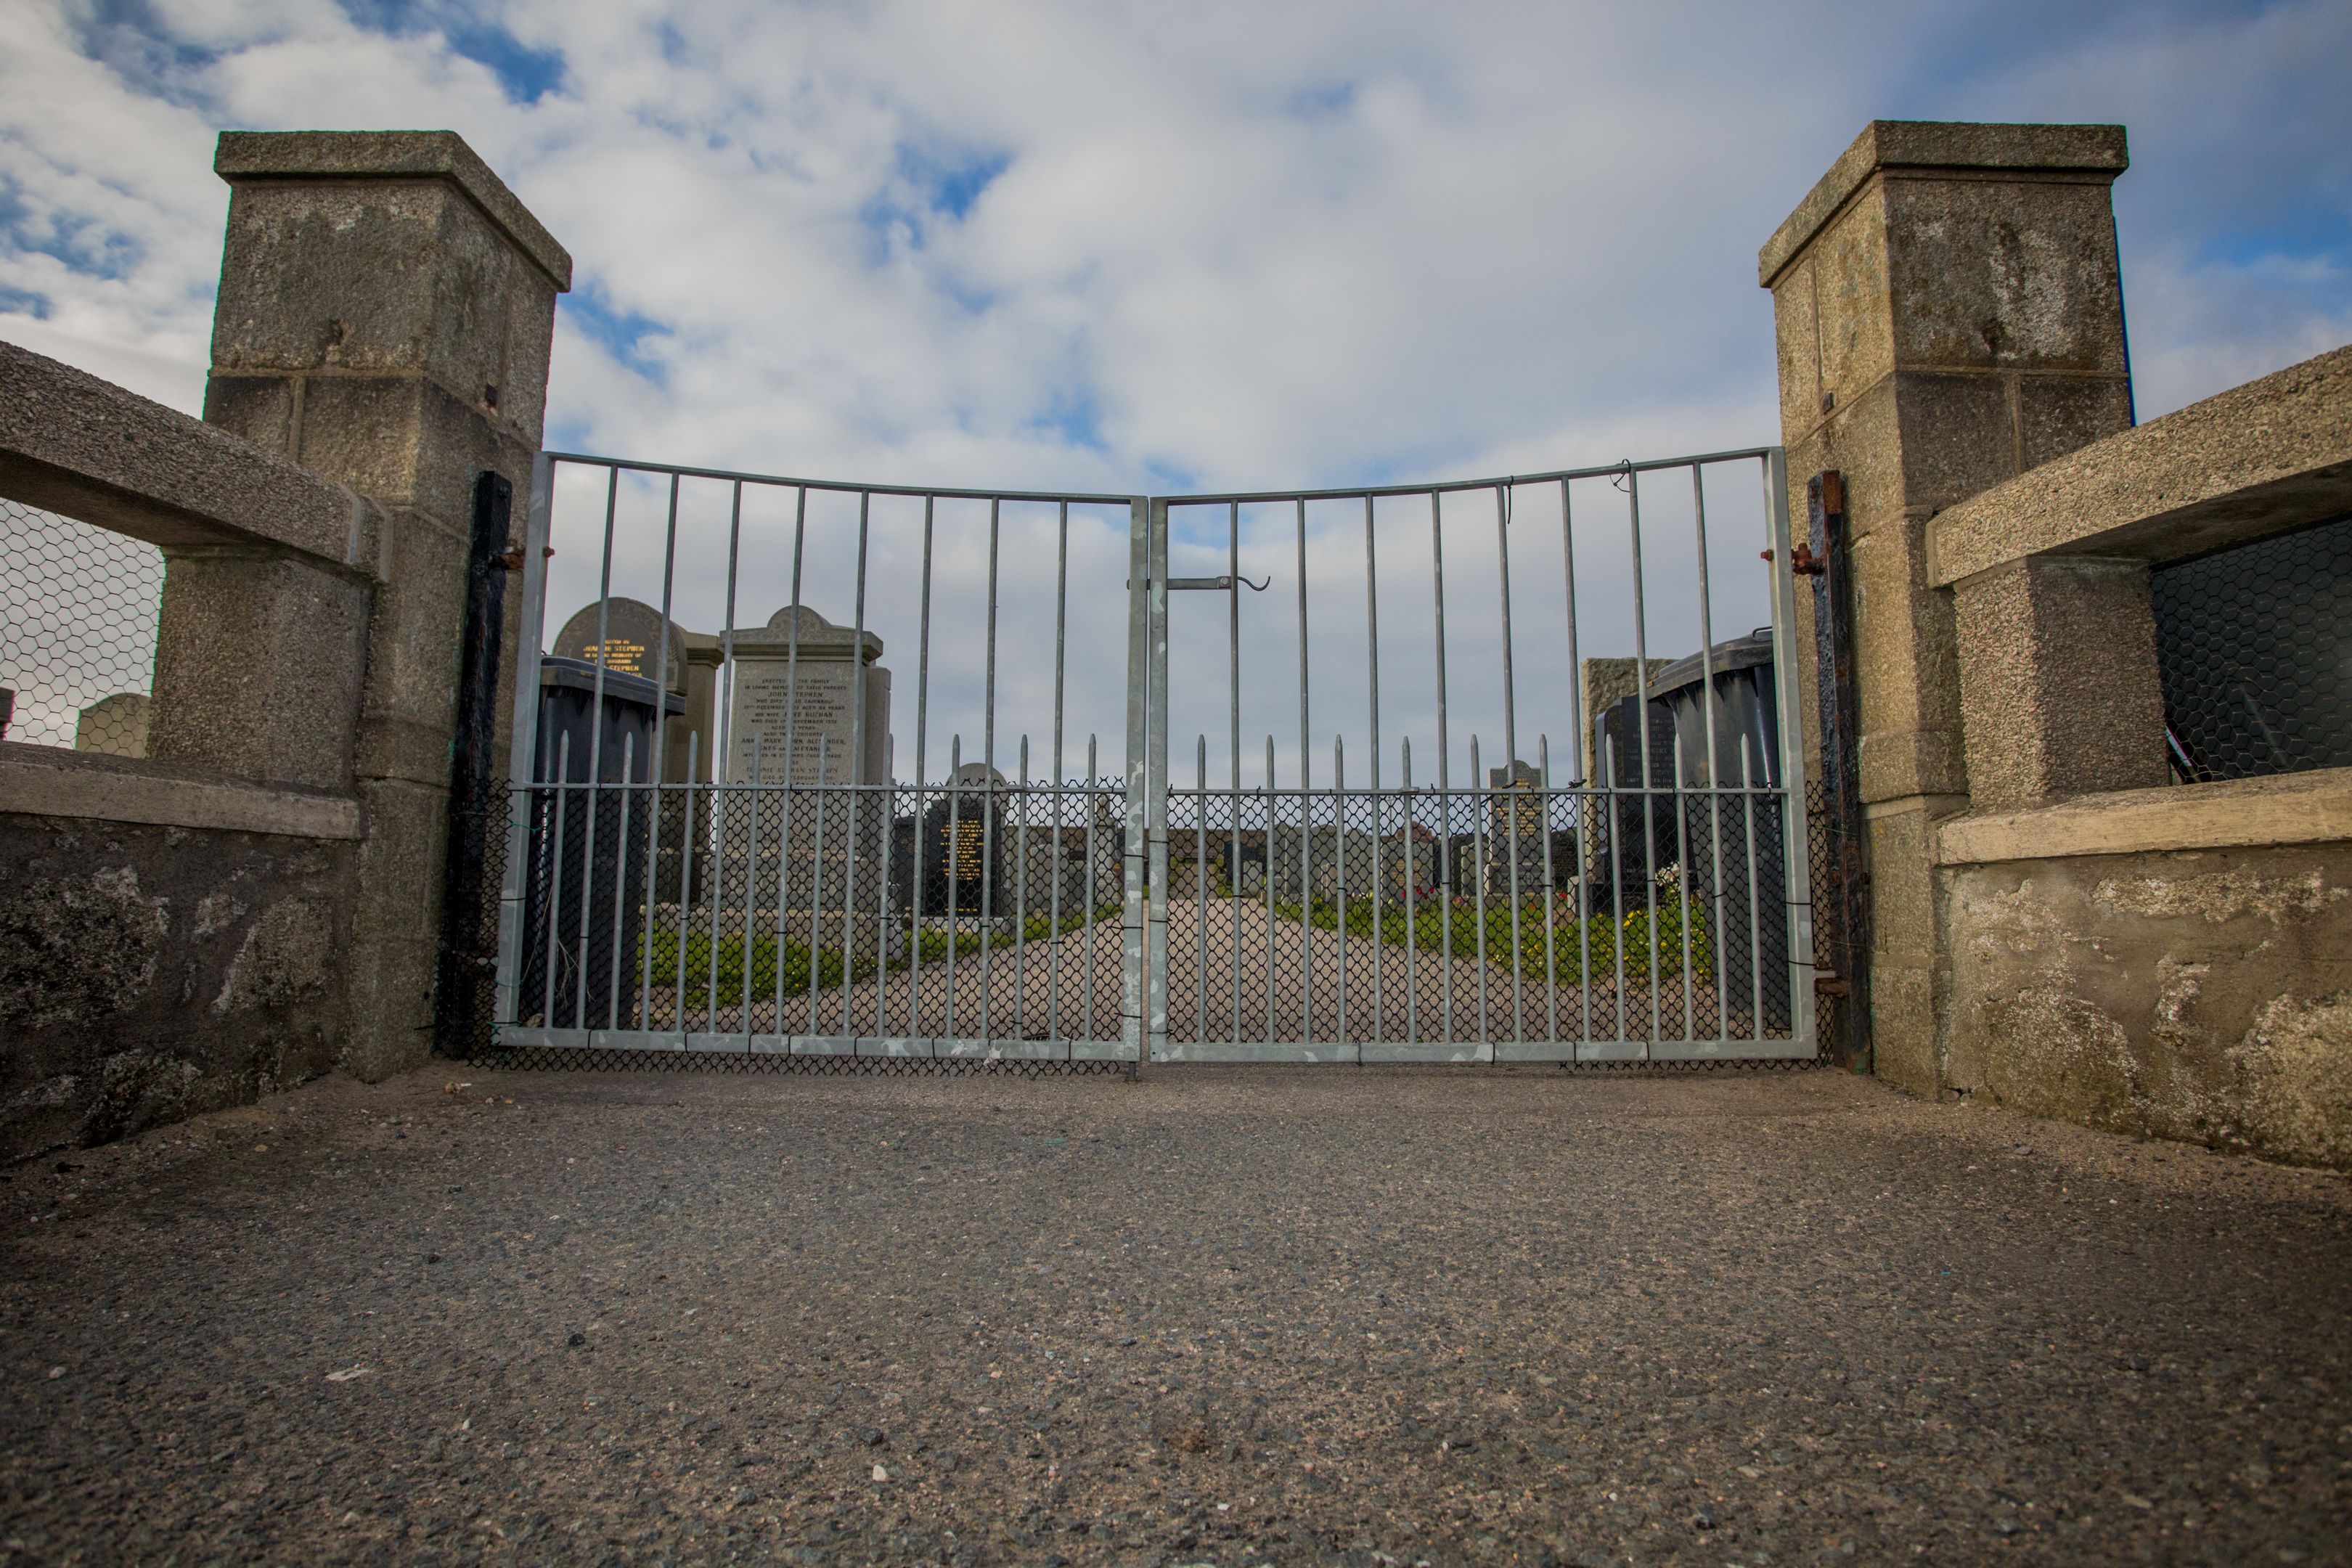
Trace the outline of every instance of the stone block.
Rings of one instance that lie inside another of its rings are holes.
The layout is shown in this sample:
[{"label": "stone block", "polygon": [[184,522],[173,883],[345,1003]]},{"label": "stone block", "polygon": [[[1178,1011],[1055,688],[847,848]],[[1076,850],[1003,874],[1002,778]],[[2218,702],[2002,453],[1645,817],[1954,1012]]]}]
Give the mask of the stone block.
[{"label": "stone block", "polygon": [[290,555],[201,547],[167,548],[151,711],[149,754],[156,760],[196,764],[258,782],[344,790],[351,783],[352,732],[366,670],[371,587],[352,573]]},{"label": "stone block", "polygon": [[1811,258],[1814,284],[1812,303],[1821,346],[1821,392],[1841,406],[1858,398],[1895,369],[1895,357],[1888,294],[1887,236],[1882,203],[1874,191],[1865,193],[1823,233]]},{"label": "stone block", "polygon": [[419,1065],[428,1054],[447,817],[446,790],[396,779],[362,779],[356,786],[372,825],[370,837],[359,850],[352,944],[343,973],[350,1009],[341,1065],[364,1081],[376,1081]]},{"label": "stone block", "polygon": [[2021,376],[2015,384],[2021,471],[2030,470],[2107,437],[2131,428],[2133,418],[2132,390],[2126,377]]},{"label": "stone block", "polygon": [[[259,174],[254,136],[224,137],[218,167],[234,186],[213,348],[216,374],[288,372],[315,375],[421,374],[535,447],[541,426],[554,296],[568,286],[569,261],[500,184],[489,207],[482,184],[395,156],[373,169],[359,141],[347,159],[288,156],[289,170]],[[302,177],[291,166],[339,166],[329,177]],[[518,239],[517,216],[545,247]],[[478,167],[461,142],[445,132],[436,134]]]},{"label": "stone block", "polygon": [[1812,264],[1809,259],[1787,274],[1774,289],[1774,318],[1781,425],[1785,441],[1815,427],[1827,411],[1822,405],[1822,352]]},{"label": "stone block", "polygon": [[1992,374],[1938,374],[1905,372],[1896,376],[1894,393],[1898,408],[1906,506],[1937,510],[2010,478],[2017,471],[2016,427],[2009,379]]},{"label": "stone block", "polygon": [[2071,858],[1966,868],[1947,875],[1953,971],[1950,1009],[1954,1083],[2011,1108],[2120,1132],[2178,1138],[2296,1163],[2352,1169],[2352,973],[2342,956],[2352,949],[2352,842],[2298,846]]},{"label": "stone block", "polygon": [[272,375],[212,376],[207,379],[204,405],[204,422],[230,432],[270,452],[290,458],[295,456],[296,405],[301,384],[297,377]]},{"label": "stone block", "polygon": [[0,1027],[9,1045],[0,1055],[0,1157],[20,1161],[50,1149],[99,1143],[316,1077],[332,1067],[331,1034],[340,1018],[331,957],[347,938],[347,879],[354,845],[238,832],[0,812]]},{"label": "stone block", "polygon": [[2164,785],[2169,777],[2163,749],[2163,710],[2147,566],[2137,562],[2044,557],[1995,568],[1959,584],[1956,600],[1969,777],[1976,806],[1995,809],[2028,805],[2067,795]]},{"label": "stone block", "polygon": [[1895,365],[1905,368],[2069,371],[2122,375],[2126,372],[2120,281],[2108,174],[1996,179],[1889,174],[1882,184],[1890,264],[1886,280]]},{"label": "stone block", "polygon": [[1943,171],[1948,178],[2030,178],[2070,174],[2113,177],[2128,167],[2126,139],[2123,126],[1875,121],[1864,128],[1759,251],[1759,282],[1768,289],[1867,182],[1885,170]]},{"label": "stone block", "polygon": [[1931,1098],[1941,1089],[1937,1037],[1938,1024],[1931,973],[1921,968],[1874,966],[1871,978],[1873,1075],[1912,1094]]},{"label": "stone block", "polygon": [[1918,537],[1924,523],[1906,518],[1856,541],[1853,549],[1861,784],[1864,801],[1886,801],[1912,795],[1963,793],[1967,789],[1957,665],[1948,598],[1924,587]]}]

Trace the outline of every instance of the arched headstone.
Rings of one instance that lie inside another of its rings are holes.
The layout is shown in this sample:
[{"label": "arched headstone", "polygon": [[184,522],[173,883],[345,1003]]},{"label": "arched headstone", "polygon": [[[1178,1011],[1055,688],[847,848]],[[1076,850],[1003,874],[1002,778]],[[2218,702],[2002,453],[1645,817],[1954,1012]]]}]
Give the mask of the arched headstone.
[{"label": "arched headstone", "polygon": [[688,653],[685,634],[674,619],[667,623],[668,655],[665,668],[660,650],[665,626],[658,610],[637,600],[615,596],[600,605],[593,602],[567,620],[550,649],[551,656],[597,663],[601,655],[605,668],[649,680],[660,678],[671,692],[685,693],[688,680]]}]

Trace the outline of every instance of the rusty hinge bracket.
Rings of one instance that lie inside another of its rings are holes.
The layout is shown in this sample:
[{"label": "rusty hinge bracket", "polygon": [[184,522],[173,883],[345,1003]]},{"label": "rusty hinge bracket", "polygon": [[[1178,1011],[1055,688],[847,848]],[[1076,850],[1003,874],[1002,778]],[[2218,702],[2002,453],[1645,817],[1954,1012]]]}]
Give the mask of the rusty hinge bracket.
[{"label": "rusty hinge bracket", "polygon": [[[1791,572],[1797,575],[1822,575],[1826,568],[1826,562],[1811,552],[1808,542],[1799,542],[1793,545],[1791,555]],[[1769,549],[1759,552],[1759,558],[1767,562],[1774,560],[1774,552]]]}]

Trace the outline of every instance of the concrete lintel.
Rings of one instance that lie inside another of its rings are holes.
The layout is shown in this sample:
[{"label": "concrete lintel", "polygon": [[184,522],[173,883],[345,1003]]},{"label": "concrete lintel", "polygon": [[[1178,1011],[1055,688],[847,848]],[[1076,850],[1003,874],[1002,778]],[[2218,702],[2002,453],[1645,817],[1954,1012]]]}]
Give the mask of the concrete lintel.
[{"label": "concrete lintel", "polygon": [[0,342],[0,495],[163,546],[278,546],[339,566],[352,566],[367,532],[365,503],[348,490],[240,437],[68,365],[13,344]]},{"label": "concrete lintel", "polygon": [[2084,447],[1959,503],[1937,515],[1928,529],[1928,579],[1942,587],[2015,560],[2039,554],[2105,555],[2163,563],[2352,513],[2352,345],[2314,358]]},{"label": "concrete lintel", "polygon": [[441,179],[456,186],[550,279],[559,292],[571,289],[572,258],[478,154],[455,132],[434,131],[223,132],[217,142],[214,172],[229,184],[267,180]]},{"label": "concrete lintel", "polygon": [[348,796],[260,787],[196,770],[155,762],[0,742],[0,813],[256,833],[319,839],[357,840],[365,835],[359,802]]},{"label": "concrete lintel", "polygon": [[1997,173],[2022,175],[2078,175],[2111,180],[2129,166],[2124,126],[1877,121],[1865,127],[1759,252],[1759,283],[1767,289],[1873,175],[1885,171],[1958,174]]},{"label": "concrete lintel", "polygon": [[1937,829],[1937,864],[1945,866],[1985,865],[2083,856],[2131,854],[2352,840],[2352,769],[2328,769],[2255,779],[2115,792],[2074,797],[2059,805],[2017,811],[1971,814],[1945,820]]}]

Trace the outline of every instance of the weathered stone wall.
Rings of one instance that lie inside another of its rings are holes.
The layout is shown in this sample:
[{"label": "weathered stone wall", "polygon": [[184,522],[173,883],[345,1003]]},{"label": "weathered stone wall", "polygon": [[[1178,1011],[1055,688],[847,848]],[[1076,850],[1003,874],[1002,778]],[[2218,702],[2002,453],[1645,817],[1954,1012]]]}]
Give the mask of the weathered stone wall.
[{"label": "weathered stone wall", "polygon": [[0,812],[0,1159],[17,1160],[58,1146],[98,1143],[316,1077],[338,1066],[344,999],[335,973],[351,925],[355,841]]},{"label": "weathered stone wall", "polygon": [[1955,868],[1940,874],[1951,945],[1954,990],[1944,1068],[1947,1084],[2021,1110],[2116,1131],[2210,1143],[2294,1163],[2352,1168],[2352,843],[2093,856]]}]

